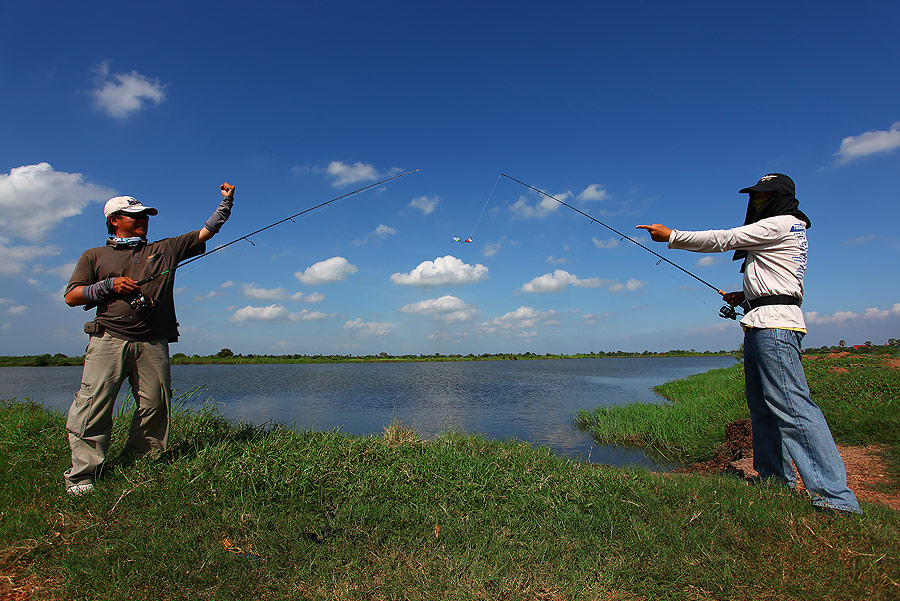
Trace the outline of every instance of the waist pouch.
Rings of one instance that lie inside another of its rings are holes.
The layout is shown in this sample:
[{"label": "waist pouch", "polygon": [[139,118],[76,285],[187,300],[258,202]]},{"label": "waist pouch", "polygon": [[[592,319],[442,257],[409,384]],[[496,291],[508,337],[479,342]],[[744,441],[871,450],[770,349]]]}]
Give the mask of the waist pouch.
[{"label": "waist pouch", "polygon": [[96,321],[89,321],[84,324],[84,333],[91,335],[102,335],[104,332],[104,326]]}]

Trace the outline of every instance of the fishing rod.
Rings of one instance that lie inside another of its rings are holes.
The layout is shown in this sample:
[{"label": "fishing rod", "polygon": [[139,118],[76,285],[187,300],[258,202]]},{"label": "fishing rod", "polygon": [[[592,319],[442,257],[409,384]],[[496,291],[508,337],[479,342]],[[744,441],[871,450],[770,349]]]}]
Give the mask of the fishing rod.
[{"label": "fishing rod", "polygon": [[[157,274],[152,275],[136,282],[136,285],[141,286],[169,273],[174,273],[177,269],[227,247],[240,241],[245,240],[255,247],[250,237],[288,221],[293,221],[295,218],[343,199],[363,192],[369,189],[380,186],[386,183],[420,171],[420,169],[414,169],[370,184],[306,209],[275,222],[187,260],[171,268]],[[141,293],[129,302],[136,311],[153,305],[153,300]],[[85,311],[95,308],[98,304],[89,304],[84,306]]]},{"label": "fishing rod", "polygon": [[[727,293],[708,282],[661,255],[643,244],[583,211],[537,188],[506,174],[502,173],[500,175],[518,183],[537,192],[586,217],[592,221],[602,226],[654,255],[669,264],[715,291],[719,294],[724,297]],[[719,314],[724,318],[735,319],[738,315],[735,310],[731,305],[725,305],[720,310]]]}]

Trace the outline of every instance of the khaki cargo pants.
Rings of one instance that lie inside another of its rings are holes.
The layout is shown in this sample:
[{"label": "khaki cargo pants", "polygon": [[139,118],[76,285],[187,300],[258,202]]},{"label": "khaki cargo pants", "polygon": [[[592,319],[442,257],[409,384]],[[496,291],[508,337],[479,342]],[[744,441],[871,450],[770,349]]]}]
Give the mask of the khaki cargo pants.
[{"label": "khaki cargo pants", "polygon": [[71,452],[72,467],[65,472],[66,487],[95,480],[105,462],[111,439],[114,405],[124,379],[129,380],[133,397],[138,401],[133,416],[125,452],[133,456],[139,456],[151,451],[165,452],[169,430],[171,381],[167,340],[137,342],[118,339],[108,333],[91,335],[86,351],[81,386],[69,411],[66,425]]}]

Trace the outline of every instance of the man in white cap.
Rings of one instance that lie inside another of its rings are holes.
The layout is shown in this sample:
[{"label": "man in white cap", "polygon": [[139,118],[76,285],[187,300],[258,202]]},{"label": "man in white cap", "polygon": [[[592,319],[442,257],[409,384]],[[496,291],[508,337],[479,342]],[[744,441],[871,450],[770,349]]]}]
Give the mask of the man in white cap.
[{"label": "man in white cap", "polygon": [[799,208],[793,180],[785,174],[771,173],[763,176],[754,186],[741,189],[739,193],[750,193],[744,226],[726,230],[689,231],[672,229],[660,224],[636,226],[648,231],[655,242],[667,242],[669,247],[707,253],[735,250],[733,260],[742,260],[743,290],[723,295],[726,302],[743,308],[745,390],[753,432],[754,467],[762,478],[774,478],[793,487],[796,483],[795,465],[816,509],[844,514],[861,512],[857,499],[847,485],[845,466],[821,410],[812,400],[801,362],[801,344],[806,328],[801,306],[808,247],[806,232],[811,221]]},{"label": "man in white cap", "polygon": [[[97,306],[96,318],[84,325],[90,339],[86,350],[82,381],[68,414],[67,427],[73,466],[65,472],[65,486],[69,495],[78,496],[91,492],[105,464],[111,436],[113,408],[122,383],[128,378],[136,406],[122,459],[129,460],[151,452],[165,452],[169,430],[171,387],[168,344],[178,340],[178,331],[173,298],[175,269],[180,262],[204,253],[206,241],[213,237],[230,216],[235,187],[227,182],[220,186],[222,201],[201,229],[151,243],[147,241],[149,217],[159,212],[129,196],[113,197],[106,204],[104,210],[109,237],[105,246],[87,250],[80,257],[65,291],[65,302],[70,306]],[[168,272],[142,285],[138,282]]]}]

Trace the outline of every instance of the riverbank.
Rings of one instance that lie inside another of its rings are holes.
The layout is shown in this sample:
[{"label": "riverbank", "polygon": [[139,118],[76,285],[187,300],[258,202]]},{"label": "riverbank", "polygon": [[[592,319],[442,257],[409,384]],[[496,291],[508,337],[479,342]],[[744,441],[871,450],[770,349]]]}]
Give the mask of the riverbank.
[{"label": "riverbank", "polygon": [[[736,351],[701,352],[680,350],[673,350],[659,353],[649,352],[606,351],[569,354],[537,354],[530,352],[520,353],[448,354],[390,355],[386,353],[371,355],[235,355],[228,349],[223,349],[218,354],[205,356],[176,353],[171,356],[170,361],[172,365],[238,365],[261,364],[321,364],[344,363],[451,362],[460,361],[505,361],[561,359],[609,358],[733,356]],[[63,354],[45,354],[26,356],[0,356],[0,367],[39,367],[83,365],[84,356],[69,357]]]},{"label": "riverbank", "polygon": [[[0,594],[11,598],[198,599],[454,598],[523,599],[895,599],[900,591],[899,513],[877,503],[864,503],[865,516],[842,518],[814,513],[804,496],[779,486],[746,486],[739,478],[704,474],[658,474],[639,469],[619,469],[573,462],[516,441],[494,442],[454,433],[427,440],[397,423],[380,436],[354,437],[335,432],[299,433],[277,427],[264,429],[230,423],[210,411],[176,415],[171,452],[155,461],[144,460],[103,480],[92,496],[71,500],[61,490],[61,474],[68,462],[63,416],[27,403],[0,405],[0,572]],[[854,378],[831,380],[856,366],[825,359],[809,361],[808,375],[817,394],[828,396],[838,386],[849,400],[883,387],[896,400],[896,382],[866,363]],[[721,378],[698,376],[674,384],[708,399]],[[829,416],[836,438],[859,431],[849,410]],[[120,449],[129,423],[123,416],[116,419],[113,454]],[[869,421],[872,402],[858,400],[856,421]]]}]

